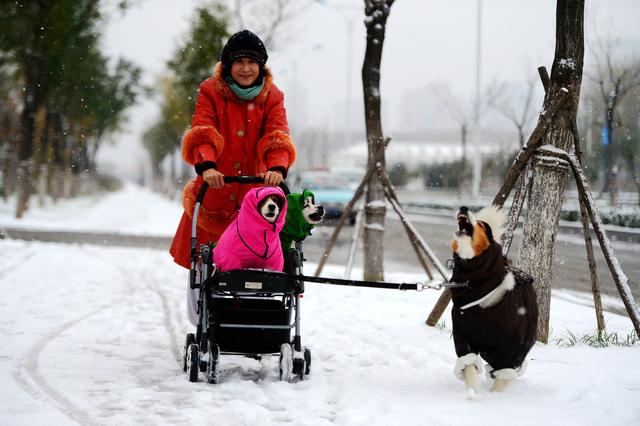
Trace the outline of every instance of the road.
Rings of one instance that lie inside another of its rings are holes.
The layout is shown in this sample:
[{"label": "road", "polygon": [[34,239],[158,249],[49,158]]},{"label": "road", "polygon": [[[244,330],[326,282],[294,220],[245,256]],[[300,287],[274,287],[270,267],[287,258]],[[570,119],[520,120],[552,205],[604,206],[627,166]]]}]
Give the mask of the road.
[{"label": "road", "polygon": [[[564,227],[558,236],[554,256],[554,269],[552,289],[565,289],[584,293],[578,298],[585,303],[590,303],[591,284],[584,245],[581,235],[574,229]],[[85,232],[66,232],[12,229],[3,230],[10,238],[67,243],[84,243],[113,246],[146,247],[163,249],[169,247],[171,239],[166,237],[157,237]],[[385,263],[409,273],[421,273],[422,269],[408,240],[401,224],[394,212],[388,211],[385,229]],[[420,234],[430,246],[443,264],[451,256],[449,245],[455,226],[453,220],[441,214],[417,214],[413,213],[408,216]],[[629,279],[629,285],[636,301],[640,300],[640,244],[636,238],[631,238],[623,233],[612,233],[611,237],[613,248],[623,270]],[[606,309],[623,313],[619,304],[619,294],[596,240],[594,240],[598,274],[602,294],[612,299],[605,298],[604,303]],[[318,263],[334,229],[331,224],[316,227],[314,235],[305,241],[304,252],[306,258],[309,262]],[[353,227],[348,226],[343,229],[329,258],[329,263],[345,264],[350,243],[352,239]],[[520,241],[520,237],[517,233],[509,257],[515,260]],[[355,267],[362,267],[362,255],[357,255],[355,261]]]},{"label": "road", "polygon": [[[571,230],[565,230],[557,236],[554,258],[553,289],[566,289],[591,294],[591,281],[586,259],[586,252],[582,236]],[[408,240],[405,231],[394,212],[388,212],[385,227],[385,261],[408,272],[421,272],[422,269]],[[442,263],[451,257],[449,244],[455,230],[454,220],[440,217],[410,214],[408,216],[421,236],[425,239]],[[629,284],[636,301],[640,301],[640,243],[613,240],[612,245],[616,256],[629,280]],[[309,261],[318,262],[335,228],[331,226],[320,226],[314,231],[315,235],[307,240],[304,247],[305,256]],[[597,242],[594,237],[594,248],[600,285],[602,294],[619,301],[619,294]],[[329,257],[328,263],[345,263],[353,232],[353,227],[345,227],[341,232],[335,247]],[[521,237],[517,232],[508,258],[513,259],[517,257]],[[604,304],[610,311],[623,312],[612,303],[608,303],[605,297]],[[362,266],[362,256],[356,256],[356,266]],[[584,297],[585,302],[592,303],[589,298]]]}]

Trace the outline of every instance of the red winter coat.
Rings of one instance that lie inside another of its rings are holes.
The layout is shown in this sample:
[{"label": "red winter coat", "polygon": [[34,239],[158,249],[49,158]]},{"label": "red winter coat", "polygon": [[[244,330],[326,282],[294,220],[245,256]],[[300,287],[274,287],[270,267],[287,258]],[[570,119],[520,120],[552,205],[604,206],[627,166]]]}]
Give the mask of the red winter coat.
[{"label": "red winter coat", "polygon": [[[218,171],[225,175],[254,175],[278,167],[287,169],[295,162],[296,151],[289,135],[283,93],[273,84],[271,73],[267,68],[264,85],[260,93],[250,101],[243,101],[233,93],[221,75],[223,66],[219,63],[214,70],[214,75],[201,84],[191,128],[184,136],[182,143],[182,155],[184,160],[191,165],[207,162],[214,162]],[[197,235],[198,244],[217,241],[222,233],[235,217],[244,196],[253,186],[245,184],[227,184],[222,188],[209,190],[199,211]],[[203,181],[201,175],[186,184],[183,193],[184,213],[177,229],[170,251],[176,263],[187,268],[190,264],[191,219],[198,191]]]}]

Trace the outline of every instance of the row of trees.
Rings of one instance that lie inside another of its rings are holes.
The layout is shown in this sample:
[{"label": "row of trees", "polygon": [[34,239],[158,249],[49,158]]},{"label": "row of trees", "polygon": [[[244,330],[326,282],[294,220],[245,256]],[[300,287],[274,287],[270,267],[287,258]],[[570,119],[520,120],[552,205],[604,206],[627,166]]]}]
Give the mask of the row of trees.
[{"label": "row of trees", "polygon": [[[609,195],[610,205],[617,206],[620,188],[619,177],[624,172],[636,186],[640,203],[640,59],[625,57],[615,50],[615,40],[606,41],[600,40],[591,50],[594,61],[593,67],[586,71],[587,83],[583,89],[585,106],[579,113],[578,119],[582,140],[588,139],[585,161],[591,177],[600,181],[601,192]],[[537,90],[541,91],[533,73],[521,83],[495,82],[488,86],[481,96],[482,102],[479,106],[478,119],[492,110],[499,113],[518,135],[513,148],[514,154],[524,145],[526,137],[532,129],[537,113],[535,105]],[[466,167],[468,155],[468,135],[476,120],[473,109],[459,98],[445,85],[432,85],[430,91],[460,128],[460,138],[463,150],[461,176],[467,174]],[[456,179],[459,185],[467,184],[464,178]],[[575,66],[571,59],[567,59],[567,66]]]},{"label": "row of trees", "polygon": [[[2,163],[2,179],[0,187],[5,198],[13,193],[18,195],[16,217],[21,217],[28,207],[28,202],[34,190],[45,192],[55,200],[60,196],[73,196],[86,175],[95,171],[96,153],[108,134],[117,130],[123,122],[125,109],[134,103],[140,92],[140,69],[131,62],[120,60],[114,65],[101,51],[99,26],[104,18],[99,0],[59,0],[13,1],[2,0],[0,7],[0,141],[0,159]],[[120,2],[119,7],[123,12],[127,6],[126,2]]]}]

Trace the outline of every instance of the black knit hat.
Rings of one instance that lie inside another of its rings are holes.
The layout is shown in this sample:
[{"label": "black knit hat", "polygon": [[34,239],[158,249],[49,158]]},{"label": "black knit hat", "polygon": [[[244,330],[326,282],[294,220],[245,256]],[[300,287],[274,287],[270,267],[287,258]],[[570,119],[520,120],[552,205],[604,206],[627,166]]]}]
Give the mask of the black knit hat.
[{"label": "black knit hat", "polygon": [[264,66],[268,58],[267,52],[263,42],[256,34],[248,30],[242,30],[232,35],[223,48],[220,54],[219,60],[221,61],[224,68],[229,69],[229,65],[236,59],[245,57],[253,59],[260,64],[261,67]]}]

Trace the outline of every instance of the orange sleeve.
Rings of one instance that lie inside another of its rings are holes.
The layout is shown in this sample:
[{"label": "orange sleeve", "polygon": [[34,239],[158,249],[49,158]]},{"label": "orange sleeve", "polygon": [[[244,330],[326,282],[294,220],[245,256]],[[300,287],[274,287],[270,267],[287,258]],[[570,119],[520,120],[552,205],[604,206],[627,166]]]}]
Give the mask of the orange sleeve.
[{"label": "orange sleeve", "polygon": [[289,134],[289,131],[284,103],[284,97],[281,91],[273,86],[274,93],[269,95],[267,99],[266,111],[267,117],[265,128],[262,136],[258,142],[257,147],[257,153],[259,161],[269,169],[276,167],[282,167],[286,170],[295,163],[297,154],[296,149]]},{"label": "orange sleeve", "polygon": [[182,157],[187,163],[192,165],[206,161],[216,162],[221,153],[224,148],[224,138],[217,129],[217,120],[215,106],[210,91],[206,89],[205,83],[201,84],[195,108],[195,112],[192,119],[192,128],[185,133],[182,142]]}]

